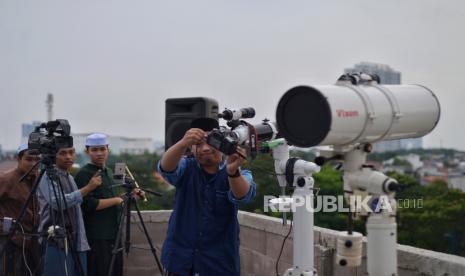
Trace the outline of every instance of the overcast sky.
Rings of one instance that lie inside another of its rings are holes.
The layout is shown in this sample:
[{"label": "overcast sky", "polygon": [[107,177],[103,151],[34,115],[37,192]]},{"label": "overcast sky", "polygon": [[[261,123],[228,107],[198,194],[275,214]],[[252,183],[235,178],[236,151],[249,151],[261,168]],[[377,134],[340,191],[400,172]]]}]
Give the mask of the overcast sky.
[{"label": "overcast sky", "polygon": [[24,1],[0,0],[0,143],[4,149],[13,149],[19,144],[22,123],[46,119],[45,99],[48,92],[54,93],[55,101],[55,118],[68,118],[75,133],[97,131],[133,137],[150,137],[161,141],[164,137],[164,101],[172,97],[204,96],[218,99],[221,109],[228,107],[254,106],[257,113],[257,120],[265,117],[274,118],[277,102],[284,92],[297,84],[333,84],[344,69],[362,61],[384,63],[401,72],[403,83],[420,83],[432,89],[439,98],[442,108],[441,120],[437,128],[423,140],[426,147],[449,147],[465,150],[465,92],[465,2],[461,0],[446,1],[415,0],[371,1],[367,0],[303,1],[264,0],[154,1]]}]

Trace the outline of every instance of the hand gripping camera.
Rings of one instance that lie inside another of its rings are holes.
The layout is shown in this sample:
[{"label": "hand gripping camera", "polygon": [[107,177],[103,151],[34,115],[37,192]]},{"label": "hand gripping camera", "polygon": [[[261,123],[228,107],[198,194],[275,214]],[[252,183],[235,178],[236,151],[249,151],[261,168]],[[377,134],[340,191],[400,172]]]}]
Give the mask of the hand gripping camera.
[{"label": "hand gripping camera", "polygon": [[259,151],[259,141],[271,140],[275,138],[277,133],[275,126],[267,120],[265,120],[260,124],[256,125],[252,125],[245,121],[239,119],[248,118],[253,118],[255,115],[255,110],[252,108],[244,108],[240,109],[225,109],[218,117],[227,120],[227,125],[231,128],[223,127],[219,129],[215,129],[208,134],[207,143],[211,146],[227,155],[237,153],[237,146],[242,145],[249,145],[252,159],[255,158]]}]

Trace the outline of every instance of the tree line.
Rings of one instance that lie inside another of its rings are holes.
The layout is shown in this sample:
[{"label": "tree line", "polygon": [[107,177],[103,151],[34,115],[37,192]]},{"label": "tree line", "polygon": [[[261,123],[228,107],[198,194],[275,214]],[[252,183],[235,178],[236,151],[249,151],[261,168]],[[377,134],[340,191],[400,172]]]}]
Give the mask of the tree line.
[{"label": "tree line", "polygon": [[[420,185],[416,179],[410,176],[392,172],[388,174],[406,187],[395,196],[402,205],[397,211],[398,237],[398,243],[441,252],[465,256],[465,193],[455,189],[449,189],[444,181],[436,181],[426,186]],[[155,167],[161,156],[154,154],[146,153],[141,155],[111,155],[108,164],[108,168],[114,168],[114,162],[125,162],[129,167],[140,185],[147,188],[163,193],[163,197],[148,196],[148,202],[140,202],[140,208],[147,210],[168,210],[173,208],[175,189],[168,189],[168,185],[160,180],[155,173]],[[270,154],[260,155],[251,163],[247,163],[245,167],[252,170],[257,187],[257,195],[254,201],[240,207],[241,210],[278,217],[282,217],[282,213],[264,212],[264,196],[279,196],[281,191],[274,173],[274,161]],[[314,175],[315,183],[319,195],[330,195],[334,196],[343,195],[343,187],[341,178],[342,172],[328,165],[322,168],[321,172]],[[346,230],[347,224],[347,214],[334,212],[330,213],[322,212],[315,212],[315,225],[336,230]],[[355,220],[355,230],[366,234],[364,221]],[[297,152],[293,154],[311,161],[313,157],[312,153],[301,153]],[[85,159],[81,156],[78,162],[85,163]],[[292,190],[286,193],[291,194]],[[290,219],[291,214],[287,214]]]}]

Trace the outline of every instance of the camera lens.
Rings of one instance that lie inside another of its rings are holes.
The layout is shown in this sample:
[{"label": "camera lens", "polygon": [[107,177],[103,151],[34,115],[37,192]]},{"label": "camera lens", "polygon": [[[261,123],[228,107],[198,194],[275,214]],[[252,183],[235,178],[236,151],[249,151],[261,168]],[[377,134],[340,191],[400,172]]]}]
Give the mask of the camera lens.
[{"label": "camera lens", "polygon": [[242,116],[240,117],[245,118],[253,118],[255,116],[255,112],[254,108],[250,107],[246,108],[242,108],[241,110]]}]

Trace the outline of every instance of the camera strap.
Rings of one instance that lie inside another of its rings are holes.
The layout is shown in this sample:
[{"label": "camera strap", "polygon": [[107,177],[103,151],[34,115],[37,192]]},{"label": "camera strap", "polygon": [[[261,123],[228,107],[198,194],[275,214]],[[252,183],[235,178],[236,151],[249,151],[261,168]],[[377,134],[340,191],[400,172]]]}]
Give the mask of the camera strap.
[{"label": "camera strap", "polygon": [[249,139],[250,155],[252,160],[254,160],[255,159],[257,155],[259,150],[258,137],[257,132],[254,126],[248,122],[242,121],[242,122],[246,124],[249,130],[248,132],[249,134]]}]

